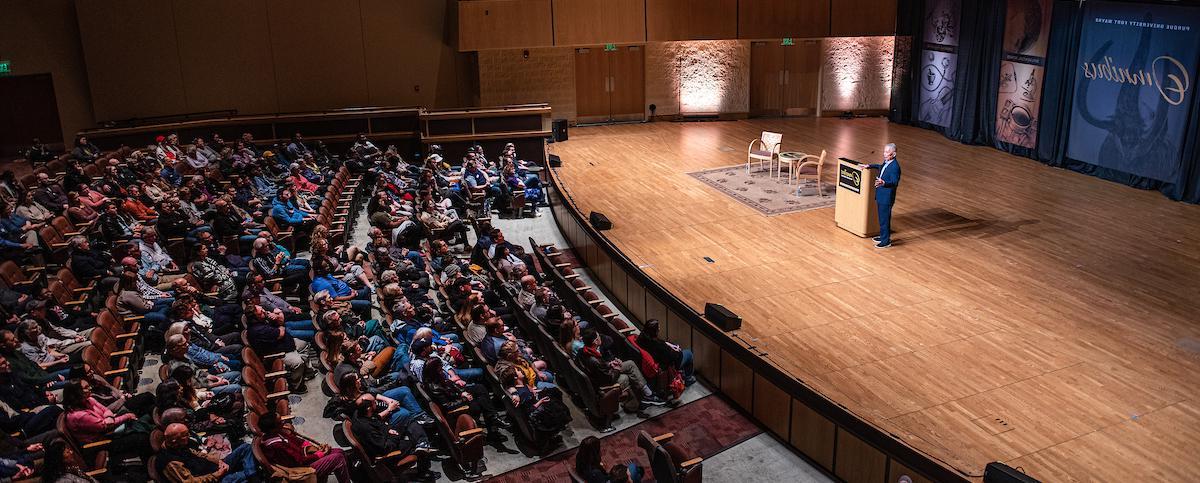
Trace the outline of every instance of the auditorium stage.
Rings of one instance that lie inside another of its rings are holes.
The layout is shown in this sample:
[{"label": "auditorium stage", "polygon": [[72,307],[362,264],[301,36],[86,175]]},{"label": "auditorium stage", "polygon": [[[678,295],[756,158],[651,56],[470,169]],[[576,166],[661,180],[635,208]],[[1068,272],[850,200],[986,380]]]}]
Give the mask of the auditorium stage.
[{"label": "auditorium stage", "polygon": [[[867,420],[968,475],[981,476],[985,463],[1000,459],[1044,481],[1079,479],[1196,481],[1200,470],[1200,309],[1200,206],[1173,202],[1158,194],[1051,167],[989,148],[960,145],[930,131],[890,124],[882,119],[768,119],[730,122],[632,124],[572,129],[570,140],[549,148],[564,159],[559,179],[583,212],[603,211],[615,225],[606,235],[650,276],[698,311],[707,301],[720,302],[745,318],[741,336],[754,339],[775,363]],[[833,207],[768,217],[686,174],[693,171],[745,163],[746,145],[763,130],[782,132],[784,151],[829,151],[825,179],[832,183],[837,156],[876,162],[886,141],[898,144],[903,177],[894,214],[895,246],[883,251],[833,225]]]}]

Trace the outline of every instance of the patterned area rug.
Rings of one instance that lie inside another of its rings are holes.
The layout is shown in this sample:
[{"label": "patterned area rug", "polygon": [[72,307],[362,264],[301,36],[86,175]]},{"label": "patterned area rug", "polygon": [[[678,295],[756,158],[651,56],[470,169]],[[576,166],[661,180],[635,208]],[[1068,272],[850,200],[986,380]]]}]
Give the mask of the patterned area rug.
[{"label": "patterned area rug", "polygon": [[789,184],[786,177],[772,177],[771,172],[761,168],[748,173],[745,164],[687,173],[691,176],[765,215],[770,216],[829,207],[834,205],[834,195],[837,187],[831,182],[824,183],[825,196],[818,196],[816,182],[802,182]]},{"label": "patterned area rug", "polygon": [[[652,435],[674,432],[673,442],[687,449],[693,454],[707,458],[759,434],[762,430],[719,397],[710,395],[681,407],[604,437],[601,442],[602,460],[608,465],[636,460],[647,471],[643,481],[654,481],[646,454],[636,445],[637,431],[643,430]],[[489,479],[488,482],[545,483],[569,481],[568,467],[574,465],[577,449],[573,448]]]}]

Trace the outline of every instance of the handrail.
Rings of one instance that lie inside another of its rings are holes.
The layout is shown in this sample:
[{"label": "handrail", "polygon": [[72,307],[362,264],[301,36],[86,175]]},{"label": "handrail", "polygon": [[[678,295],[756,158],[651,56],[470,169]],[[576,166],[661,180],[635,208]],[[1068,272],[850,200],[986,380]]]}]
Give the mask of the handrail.
[{"label": "handrail", "polygon": [[286,113],[237,115],[229,116],[220,116],[200,119],[116,128],[103,128],[85,129],[78,132],[79,135],[98,136],[106,136],[161,131],[197,126],[246,123],[251,122],[278,122],[299,121],[315,119],[333,119],[369,117],[386,114],[411,113],[415,116],[422,110],[416,107],[406,107],[392,106],[386,107],[352,108],[318,111],[307,111]]},{"label": "handrail", "polygon": [[[591,225],[559,178],[557,168],[549,168],[549,179],[553,189],[549,191],[552,205],[556,199],[570,209],[565,210],[584,230],[589,238],[608,255],[611,261],[645,289],[648,296],[653,295],[669,309],[681,314],[688,324],[757,373],[838,426],[851,432],[873,446],[897,458],[906,466],[936,481],[952,481],[967,482],[969,477],[982,475],[968,475],[938,458],[908,444],[894,435],[872,424],[843,405],[825,396],[800,379],[792,375],[769,360],[764,358],[765,354],[756,354],[747,347],[718,328],[644,272],[603,234]],[[555,210],[550,209],[560,227]]]}]

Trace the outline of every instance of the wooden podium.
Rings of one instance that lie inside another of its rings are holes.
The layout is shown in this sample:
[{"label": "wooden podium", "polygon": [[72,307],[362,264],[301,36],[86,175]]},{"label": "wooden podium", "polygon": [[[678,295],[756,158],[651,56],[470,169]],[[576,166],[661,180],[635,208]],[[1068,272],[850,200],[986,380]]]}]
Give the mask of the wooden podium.
[{"label": "wooden podium", "polygon": [[835,221],[839,227],[861,237],[872,237],[878,234],[878,214],[875,201],[874,172],[855,161],[844,158],[839,158],[835,207]]}]

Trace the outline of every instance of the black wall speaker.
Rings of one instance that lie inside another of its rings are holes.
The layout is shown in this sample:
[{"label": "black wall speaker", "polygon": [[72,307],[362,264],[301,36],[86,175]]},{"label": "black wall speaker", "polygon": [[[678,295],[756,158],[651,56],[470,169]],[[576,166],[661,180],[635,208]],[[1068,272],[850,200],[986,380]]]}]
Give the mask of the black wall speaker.
[{"label": "black wall speaker", "polygon": [[565,119],[557,119],[552,122],[552,129],[553,137],[555,142],[562,142],[568,140],[568,121]]},{"label": "black wall speaker", "polygon": [[1021,471],[999,462],[994,462],[986,464],[983,480],[984,483],[1040,483],[1038,479],[1033,478]]},{"label": "black wall speaker", "polygon": [[549,154],[548,157],[549,167],[561,167],[562,163],[561,158],[557,155],[553,154]]},{"label": "black wall speaker", "polygon": [[706,303],[704,314],[707,319],[719,327],[724,331],[732,331],[741,329],[742,320],[741,317],[735,314],[720,304]]},{"label": "black wall speaker", "polygon": [[590,213],[589,218],[591,225],[599,231],[608,230],[612,228],[612,223],[604,214],[594,211]]}]

